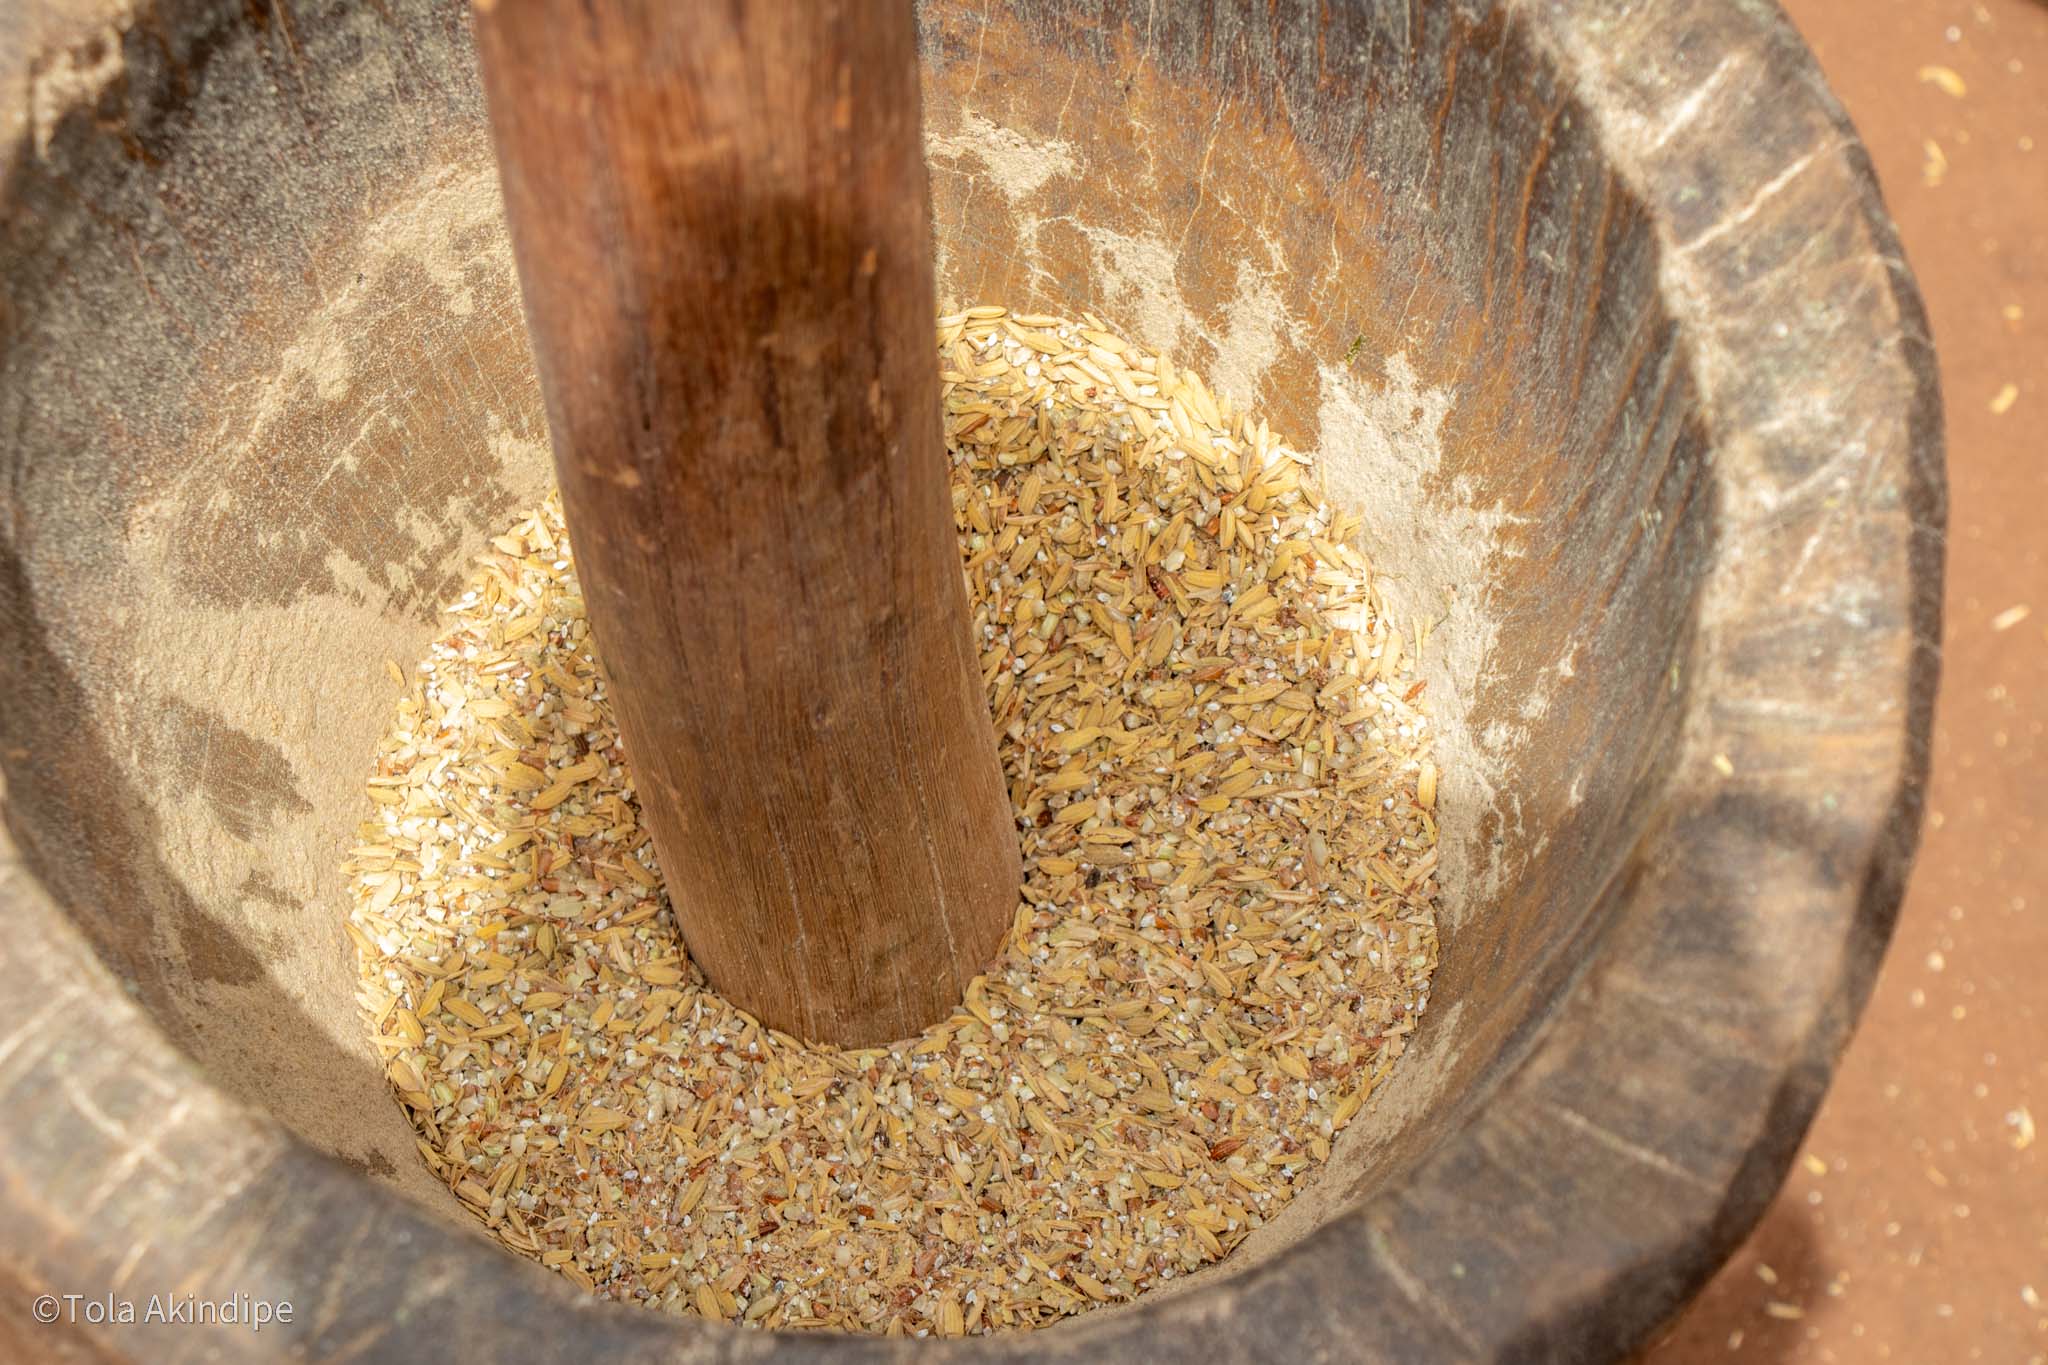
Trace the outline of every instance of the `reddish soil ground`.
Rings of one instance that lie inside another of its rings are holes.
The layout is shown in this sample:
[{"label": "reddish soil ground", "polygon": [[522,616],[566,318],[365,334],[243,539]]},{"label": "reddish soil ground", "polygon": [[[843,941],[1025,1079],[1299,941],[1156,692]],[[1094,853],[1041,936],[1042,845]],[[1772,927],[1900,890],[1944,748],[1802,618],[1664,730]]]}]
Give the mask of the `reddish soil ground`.
[{"label": "reddish soil ground", "polygon": [[1648,1365],[1735,1361],[2048,1362],[2048,736],[2048,119],[2048,6],[2035,0],[1786,0],[1869,148],[1931,315],[1947,410],[1951,499],[1944,665],[1926,833],[1893,945],[1867,1012],[1794,1173],[1755,1235],[1647,1359]]}]

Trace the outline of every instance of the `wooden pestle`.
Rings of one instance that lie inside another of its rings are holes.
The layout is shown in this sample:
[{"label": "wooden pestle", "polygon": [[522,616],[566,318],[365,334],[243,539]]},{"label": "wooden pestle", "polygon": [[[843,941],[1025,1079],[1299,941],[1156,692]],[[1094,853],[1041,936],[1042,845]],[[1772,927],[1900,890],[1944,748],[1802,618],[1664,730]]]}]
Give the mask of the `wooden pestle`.
[{"label": "wooden pestle", "polygon": [[771,1026],[813,1040],[867,1046],[909,1036],[946,1015],[995,952],[1018,904],[1019,847],[973,645],[944,455],[935,350],[932,245],[913,15],[908,1],[477,0],[476,29],[511,232],[579,575],[640,802],[688,950],[718,991]]}]

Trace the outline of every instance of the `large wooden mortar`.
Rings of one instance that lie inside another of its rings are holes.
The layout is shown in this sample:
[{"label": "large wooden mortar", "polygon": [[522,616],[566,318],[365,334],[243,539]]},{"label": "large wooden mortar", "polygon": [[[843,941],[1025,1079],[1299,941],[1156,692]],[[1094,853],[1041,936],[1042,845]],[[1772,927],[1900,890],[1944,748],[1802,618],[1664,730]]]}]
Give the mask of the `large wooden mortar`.
[{"label": "large wooden mortar", "polygon": [[[1320,459],[1407,610],[1443,617],[1427,665],[1444,773],[1443,967],[1417,1045],[1316,1186],[1226,1265],[1130,1307],[978,1346],[752,1335],[585,1302],[568,1284],[487,1244],[426,1172],[361,1036],[336,869],[362,807],[359,780],[396,694],[382,662],[416,660],[474,550],[546,488],[550,466],[463,8],[418,0],[7,4],[0,16],[0,746],[7,836],[0,853],[0,1355],[24,1359],[685,1359],[933,1354],[1400,1361],[1614,1356],[1643,1342],[1745,1233],[1783,1173],[1869,985],[1914,843],[1935,669],[1943,496],[1938,404],[1922,311],[1854,134],[1774,7],[1709,0],[1231,6],[930,3],[922,16],[941,299],[1103,314],[1261,411]],[[297,1306],[288,1327],[39,1326],[35,1294],[241,1293]]]}]

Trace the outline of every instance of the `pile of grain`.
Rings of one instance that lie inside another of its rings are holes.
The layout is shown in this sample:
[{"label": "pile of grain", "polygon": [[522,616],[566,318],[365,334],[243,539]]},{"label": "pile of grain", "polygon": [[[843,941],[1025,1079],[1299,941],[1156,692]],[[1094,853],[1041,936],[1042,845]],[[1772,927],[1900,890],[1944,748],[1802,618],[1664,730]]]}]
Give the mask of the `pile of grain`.
[{"label": "pile of grain", "polygon": [[1427,640],[1388,621],[1350,529],[1314,496],[1305,459],[1172,365],[1121,340],[1091,316],[1075,323],[981,307],[939,320],[947,435],[976,635],[1022,838],[1027,883],[1004,950],[951,1018],[894,1047],[847,1052],[768,1032],[704,986],[675,933],[588,635],[567,541],[553,504],[496,538],[382,746],[368,792],[377,807],[349,861],[364,1010],[426,1162],[503,1242],[604,1297],[767,1325],[949,1334],[1034,1325],[1134,1294],[1221,1258],[1297,1193],[1398,1056],[1424,1007],[1434,959],[1434,788],[1409,657]]}]

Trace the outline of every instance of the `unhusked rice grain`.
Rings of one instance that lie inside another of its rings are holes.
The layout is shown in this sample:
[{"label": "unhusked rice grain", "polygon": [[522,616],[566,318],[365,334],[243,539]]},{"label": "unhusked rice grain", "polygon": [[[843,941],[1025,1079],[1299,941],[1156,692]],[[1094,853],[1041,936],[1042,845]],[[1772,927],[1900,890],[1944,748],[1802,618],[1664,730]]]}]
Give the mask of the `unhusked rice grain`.
[{"label": "unhusked rice grain", "polygon": [[1437,781],[1413,667],[1429,625],[1391,621],[1347,518],[1318,499],[1310,461],[1196,379],[1102,325],[979,307],[938,319],[953,497],[985,681],[1023,843],[1026,876],[1012,933],[952,1016],[894,1047],[845,1051],[768,1032],[704,985],[676,934],[585,622],[570,549],[554,500],[495,539],[401,704],[367,787],[374,809],[346,866],[370,1034],[429,1166],[500,1241],[603,1297],[759,1325],[954,1335],[1036,1325],[1135,1294],[1220,1259],[1297,1194],[1401,1054],[1424,1009],[1438,946],[1433,922]]}]

